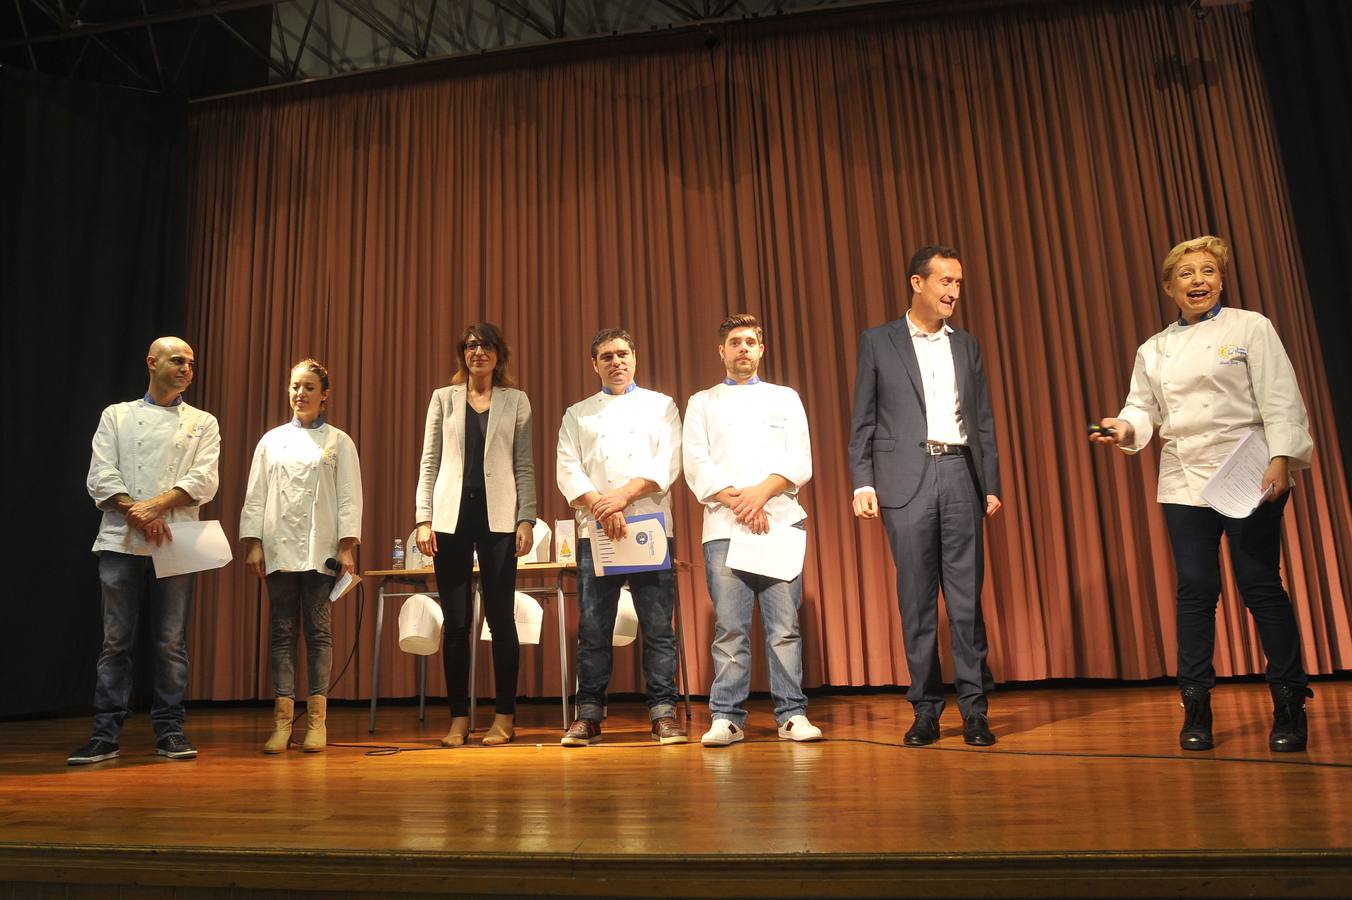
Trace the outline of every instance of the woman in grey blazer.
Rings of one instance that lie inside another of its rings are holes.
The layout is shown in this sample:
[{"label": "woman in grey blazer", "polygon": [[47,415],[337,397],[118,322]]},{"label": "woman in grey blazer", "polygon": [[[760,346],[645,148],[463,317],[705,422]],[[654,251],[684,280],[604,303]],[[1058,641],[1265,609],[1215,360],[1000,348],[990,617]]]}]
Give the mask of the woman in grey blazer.
[{"label": "woman in grey blazer", "polygon": [[530,404],[524,392],[516,389],[508,368],[510,351],[499,328],[487,322],[468,326],[457,343],[458,370],[448,386],[435,390],[428,408],[417,496],[417,547],[433,560],[444,615],[443,662],[452,718],[443,746],[461,746],[469,732],[468,676],[473,555],[477,549],[485,614],[492,632],[497,714],[482,742],[486,745],[508,744],[512,739],[520,651],[514,618],[516,560],[532,547],[536,508]]}]

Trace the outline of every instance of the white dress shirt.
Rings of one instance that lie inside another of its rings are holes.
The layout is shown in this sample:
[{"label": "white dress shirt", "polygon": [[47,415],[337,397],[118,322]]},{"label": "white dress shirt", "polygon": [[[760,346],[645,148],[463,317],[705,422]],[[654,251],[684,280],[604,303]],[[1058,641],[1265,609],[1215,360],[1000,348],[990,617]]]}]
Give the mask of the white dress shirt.
[{"label": "white dress shirt", "polygon": [[929,334],[915,325],[908,312],[905,317],[911,335],[924,388],[927,425],[927,440],[945,443],[966,445],[968,440],[962,420],[950,336],[954,329],[945,322],[935,334]]},{"label": "white dress shirt", "polygon": [[[558,488],[569,503],[590,491],[604,493],[639,477],[657,484],[660,493],[640,497],[623,510],[626,516],[662,511],[668,536],[674,536],[669,490],[680,473],[681,421],[673,399],[658,392],[636,387],[627,393],[615,395],[600,392],[570,407],[565,413],[559,433],[556,468]],[[575,509],[578,539],[591,538],[594,521],[588,509]]]},{"label": "white dress shirt", "polygon": [[1136,453],[1148,443],[1157,428],[1163,441],[1157,497],[1159,502],[1205,507],[1199,492],[1241,439],[1252,431],[1262,431],[1271,456],[1289,456],[1291,470],[1308,467],[1313,450],[1306,412],[1292,365],[1270,321],[1257,312],[1223,307],[1218,315],[1192,325],[1174,323],[1142,344],[1137,353],[1129,394],[1119,417],[1131,423],[1134,430],[1133,442],[1118,445],[1127,453]]},{"label": "white dress shirt", "polygon": [[149,500],[177,486],[193,500],[189,505],[173,508],[164,516],[167,524],[198,520],[198,507],[212,500],[218,489],[219,428],[215,417],[184,402],[164,407],[143,399],[110,405],[104,410],[92,442],[92,457],[87,482],[88,492],[103,515],[100,529],[92,550],[96,553],[107,550],[134,555],[149,556],[153,547],[112,503],[114,496],[125,493],[135,501]]},{"label": "white dress shirt", "polygon": [[241,514],[240,537],[262,540],[266,571],[335,573],[324,565],[328,558],[335,557],[342,537],[360,540],[363,503],[360,465],[355,444],[345,432],[328,424],[307,428],[294,421],[266,432],[255,449]]},{"label": "white dress shirt", "polygon": [[812,478],[812,463],[808,424],[800,396],[791,388],[759,381],[752,384],[720,384],[693,395],[687,405],[683,428],[682,449],[686,481],[704,507],[702,542],[731,538],[736,518],[732,510],[713,498],[720,490],[757,484],[774,473],[790,481],[792,488],[771,498],[763,508],[769,517],[784,524],[794,524],[806,519],[806,512],[797,500],[798,490]]}]

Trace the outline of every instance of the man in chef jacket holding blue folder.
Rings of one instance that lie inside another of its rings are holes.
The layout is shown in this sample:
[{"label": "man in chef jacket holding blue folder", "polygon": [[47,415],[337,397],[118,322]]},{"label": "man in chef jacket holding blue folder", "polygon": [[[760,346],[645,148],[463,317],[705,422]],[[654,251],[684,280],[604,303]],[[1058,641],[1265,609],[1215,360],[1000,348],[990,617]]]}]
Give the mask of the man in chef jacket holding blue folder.
[{"label": "man in chef jacket holding blue folder", "polygon": [[702,540],[708,588],[715,607],[716,631],[712,652],[716,676],[709,696],[713,724],[700,740],[705,747],[722,747],[743,740],[751,666],[750,635],[754,603],[759,599],[764,627],[770,685],[780,739],[816,742],[823,733],[806,718],[807,700],[802,690],[802,647],[798,615],[802,590],[802,570],[806,546],[805,513],[796,496],[813,474],[807,417],[798,394],[790,388],[765,382],[756,374],[765,350],[763,330],[756,317],[745,313],[731,316],[720,325],[718,351],[727,375],[721,383],[694,395],[687,405],[682,443],[686,481],[704,507]]},{"label": "man in chef jacket holding blue folder", "polygon": [[567,409],[559,432],[556,469],[558,487],[576,513],[579,591],[578,671],[577,716],[560,741],[565,746],[584,746],[599,743],[613,661],[612,638],[620,590],[628,582],[641,629],[643,670],[653,739],[663,744],[686,743],[689,739],[675,718],[677,650],[672,622],[676,592],[671,566],[650,571],[597,575],[593,559],[600,531],[611,541],[622,542],[636,532],[625,519],[660,512],[669,544],[673,535],[669,489],[680,473],[681,422],[676,405],[670,396],[639,387],[634,381],[637,354],[633,336],[619,328],[599,331],[591,343],[591,364],[600,381],[600,391]]}]

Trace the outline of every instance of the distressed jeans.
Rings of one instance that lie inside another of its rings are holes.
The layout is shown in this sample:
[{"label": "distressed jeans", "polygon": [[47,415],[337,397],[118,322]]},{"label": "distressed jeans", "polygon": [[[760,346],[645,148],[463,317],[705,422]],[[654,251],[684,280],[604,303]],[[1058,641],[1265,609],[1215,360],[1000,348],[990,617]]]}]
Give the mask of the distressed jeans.
[{"label": "distressed jeans", "polygon": [[185,629],[188,609],[194,583],[193,573],[154,580],[152,558],[103,550],[99,555],[99,574],[102,593],[103,643],[97,665],[94,738],[116,743],[129,710],[138,626],[143,609],[150,615],[154,644],[154,681],[151,719],[157,739],[182,732],[188,665]]},{"label": "distressed jeans", "polygon": [[713,717],[726,719],[742,727],[747,717],[743,704],[749,695],[751,678],[751,631],[754,603],[759,599],[764,632],[771,694],[775,704],[775,719],[780,726],[793,716],[806,713],[807,700],[802,691],[802,647],[798,615],[802,591],[802,575],[788,582],[732,569],[725,564],[730,540],[709,540],[703,546],[707,583],[715,608],[716,628],[712,652],[716,675],[710,692],[710,706]]},{"label": "distressed jeans", "polygon": [[270,608],[270,654],[275,697],[295,698],[295,671],[298,646],[297,622],[303,620],[306,651],[309,695],[326,695],[329,685],[332,655],[331,617],[332,605],[329,599],[336,577],[315,571],[299,572],[276,571],[267,575],[266,579]]},{"label": "distressed jeans", "polygon": [[589,539],[577,543],[577,556],[579,616],[577,666],[579,685],[577,697],[578,717],[600,722],[604,715],[607,689],[613,669],[613,635],[620,591],[627,580],[639,622],[642,645],[642,665],[651,720],[674,715],[677,698],[676,680],[677,652],[672,620],[675,600],[674,572],[669,570],[620,575],[596,576]]}]

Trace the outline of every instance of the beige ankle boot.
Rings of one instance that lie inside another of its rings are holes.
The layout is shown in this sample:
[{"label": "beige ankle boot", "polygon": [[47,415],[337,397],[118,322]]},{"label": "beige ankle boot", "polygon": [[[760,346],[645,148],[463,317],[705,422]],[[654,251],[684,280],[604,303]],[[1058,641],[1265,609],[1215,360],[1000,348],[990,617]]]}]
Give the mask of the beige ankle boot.
[{"label": "beige ankle boot", "polygon": [[468,716],[452,717],[451,726],[446,736],[440,740],[443,747],[458,747],[465,744],[470,728],[470,721]]},{"label": "beige ankle boot", "polygon": [[485,746],[497,746],[506,744],[512,741],[514,737],[514,715],[508,714],[498,714],[490,728],[481,741]]},{"label": "beige ankle boot", "polygon": [[322,695],[312,695],[307,699],[306,708],[306,732],[302,746],[303,752],[319,752],[324,750],[327,742],[326,721],[326,697]]},{"label": "beige ankle boot", "polygon": [[276,697],[274,707],[274,730],[265,743],[263,751],[267,754],[278,754],[287,750],[292,732],[292,723],[294,716],[294,699],[287,697]]}]

